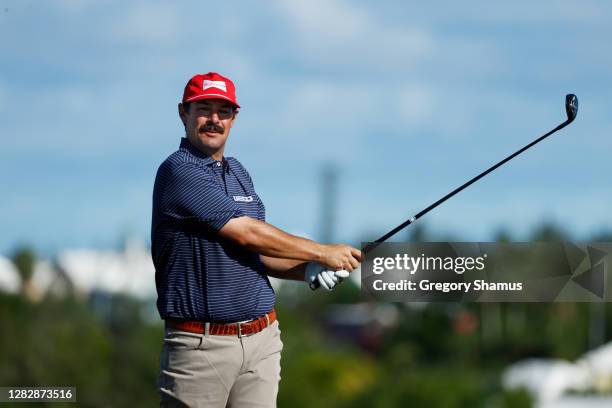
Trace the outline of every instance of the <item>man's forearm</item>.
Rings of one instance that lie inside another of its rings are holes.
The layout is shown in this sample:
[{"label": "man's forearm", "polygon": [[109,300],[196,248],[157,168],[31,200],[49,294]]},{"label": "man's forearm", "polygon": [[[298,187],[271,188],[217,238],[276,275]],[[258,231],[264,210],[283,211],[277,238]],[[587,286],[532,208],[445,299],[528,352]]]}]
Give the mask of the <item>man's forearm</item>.
[{"label": "man's forearm", "polygon": [[280,279],[295,280],[300,281],[304,280],[305,269],[307,262],[299,260],[277,258],[260,255],[261,260],[265,267],[267,275]]},{"label": "man's forearm", "polygon": [[251,251],[268,257],[289,259],[301,261],[315,262],[333,271],[346,270],[350,272],[357,268],[361,260],[361,251],[348,245],[338,244],[320,244],[311,240],[289,234],[269,224],[247,216],[230,219],[218,232],[221,237],[231,241]]},{"label": "man's forearm", "polygon": [[240,217],[229,221],[219,232],[221,236],[232,240],[252,251],[268,257],[281,258],[303,261],[317,261],[321,259],[322,253],[322,245],[310,240],[289,234],[267,223],[248,217]]}]

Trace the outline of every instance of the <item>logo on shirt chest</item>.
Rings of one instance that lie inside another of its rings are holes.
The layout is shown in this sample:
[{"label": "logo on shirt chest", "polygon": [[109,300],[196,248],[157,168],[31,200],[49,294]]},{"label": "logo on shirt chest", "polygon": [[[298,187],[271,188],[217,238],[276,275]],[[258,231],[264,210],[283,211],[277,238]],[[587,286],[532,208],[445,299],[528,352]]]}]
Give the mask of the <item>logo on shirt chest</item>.
[{"label": "logo on shirt chest", "polygon": [[237,195],[233,196],[234,201],[245,202],[251,202],[253,201],[253,197],[251,196],[235,196]]}]

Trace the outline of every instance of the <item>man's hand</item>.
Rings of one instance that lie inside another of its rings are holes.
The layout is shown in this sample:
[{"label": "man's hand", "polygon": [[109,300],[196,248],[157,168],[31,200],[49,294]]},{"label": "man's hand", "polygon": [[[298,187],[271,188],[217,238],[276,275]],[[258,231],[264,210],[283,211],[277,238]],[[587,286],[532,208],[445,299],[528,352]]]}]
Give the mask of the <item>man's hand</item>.
[{"label": "man's hand", "polygon": [[345,270],[340,270],[336,271],[328,270],[323,266],[315,262],[310,262],[306,265],[304,279],[309,284],[317,280],[321,286],[330,291],[337,285],[342,282],[343,279],[349,277],[349,272]]},{"label": "man's hand", "polygon": [[362,256],[361,251],[348,245],[340,244],[331,244],[329,245],[324,245],[319,263],[333,271],[344,270],[351,272],[358,268]]}]

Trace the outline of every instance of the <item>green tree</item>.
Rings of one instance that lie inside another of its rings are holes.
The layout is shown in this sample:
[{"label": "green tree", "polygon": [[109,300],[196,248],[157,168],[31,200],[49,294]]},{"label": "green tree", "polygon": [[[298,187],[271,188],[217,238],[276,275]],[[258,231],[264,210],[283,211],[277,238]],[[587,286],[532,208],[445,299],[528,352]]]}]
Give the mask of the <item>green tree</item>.
[{"label": "green tree", "polygon": [[36,261],[36,255],[33,249],[28,246],[21,246],[14,251],[12,258],[12,260],[19,274],[21,281],[21,293],[29,300],[34,300],[37,298],[37,294],[32,284],[32,278]]}]

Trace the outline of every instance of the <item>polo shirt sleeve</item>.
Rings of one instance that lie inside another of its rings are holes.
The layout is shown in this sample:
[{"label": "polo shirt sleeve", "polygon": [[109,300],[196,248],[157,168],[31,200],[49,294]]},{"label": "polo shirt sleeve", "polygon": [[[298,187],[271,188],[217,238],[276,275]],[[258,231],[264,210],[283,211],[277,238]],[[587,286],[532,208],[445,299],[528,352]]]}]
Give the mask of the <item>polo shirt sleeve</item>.
[{"label": "polo shirt sleeve", "polygon": [[230,219],[245,215],[231,198],[227,196],[221,185],[204,169],[192,164],[184,164],[171,170],[167,181],[164,207],[166,216],[181,221],[193,220],[202,223],[217,233]]}]

